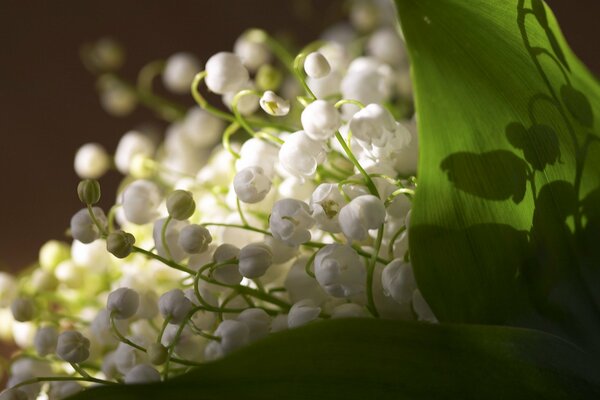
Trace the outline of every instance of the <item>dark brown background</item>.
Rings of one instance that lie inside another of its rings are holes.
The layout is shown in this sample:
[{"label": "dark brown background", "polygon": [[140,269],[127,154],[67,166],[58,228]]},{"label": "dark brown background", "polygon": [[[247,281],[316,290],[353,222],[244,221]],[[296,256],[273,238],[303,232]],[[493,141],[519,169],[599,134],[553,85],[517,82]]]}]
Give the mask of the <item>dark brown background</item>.
[{"label": "dark brown background", "polygon": [[[125,72],[131,78],[145,62],[164,57],[181,50],[194,51],[203,61],[217,51],[231,48],[236,37],[246,28],[256,26],[275,32],[292,32],[305,41],[315,38],[323,27],[335,20],[335,11],[342,1],[233,0],[201,1],[48,1],[0,0],[0,269],[17,269],[34,260],[40,245],[49,238],[61,238],[72,214],[80,207],[75,191],[77,178],[72,170],[73,155],[81,144],[91,141],[101,142],[112,152],[121,134],[151,116],[141,110],[126,118],[115,118],[108,115],[100,108],[92,77],[79,62],[78,51],[80,44],[108,35],[118,38],[129,51]],[[600,29],[598,25],[600,0],[553,0],[548,1],[555,11],[566,35],[574,50],[596,74],[600,74]],[[110,176],[101,183],[109,186],[117,180],[117,176]],[[312,9],[312,18],[301,17]],[[106,201],[112,200],[112,193],[108,192]]]}]

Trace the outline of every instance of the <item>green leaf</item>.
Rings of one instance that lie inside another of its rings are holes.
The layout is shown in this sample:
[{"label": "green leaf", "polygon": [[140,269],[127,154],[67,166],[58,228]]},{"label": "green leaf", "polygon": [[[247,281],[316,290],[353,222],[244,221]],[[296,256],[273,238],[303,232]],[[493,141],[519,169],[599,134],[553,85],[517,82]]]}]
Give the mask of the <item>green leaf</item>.
[{"label": "green leaf", "polygon": [[600,203],[600,140],[598,118],[600,114],[600,85],[568,48],[553,15],[541,0],[395,0],[412,63],[420,144],[419,187],[415,198],[410,230],[410,253],[419,287],[440,321],[513,325],[541,329],[569,339],[587,350],[600,354]]},{"label": "green leaf", "polygon": [[595,369],[583,352],[559,338],[539,332],[515,328],[481,326],[435,325],[399,321],[347,319],[320,322],[298,329],[275,334],[216,362],[209,363],[179,378],[159,384],[132,386],[105,386],[84,392],[72,399],[137,399],[144,400],[161,399],[361,399],[511,399],[516,398],[573,399],[596,398],[600,395],[600,383],[594,375]]}]

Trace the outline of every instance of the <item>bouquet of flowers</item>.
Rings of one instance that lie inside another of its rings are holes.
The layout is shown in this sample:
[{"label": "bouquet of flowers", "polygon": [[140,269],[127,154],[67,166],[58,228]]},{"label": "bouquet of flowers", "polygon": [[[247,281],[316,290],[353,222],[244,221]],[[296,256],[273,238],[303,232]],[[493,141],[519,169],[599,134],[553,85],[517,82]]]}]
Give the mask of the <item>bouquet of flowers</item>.
[{"label": "bouquet of flowers", "polygon": [[[84,144],[75,155],[74,168],[81,180],[75,191],[83,206],[70,220],[70,242],[48,241],[41,249],[37,266],[16,277],[0,272],[0,338],[14,340],[20,349],[9,362],[9,382],[0,399],[142,397],[219,398],[596,398],[600,393],[600,372],[593,358],[600,353],[600,154],[595,119],[600,108],[600,86],[568,49],[553,17],[541,0],[424,0],[352,1],[351,23],[335,26],[297,52],[258,28],[241,33],[232,51],[217,52],[203,63],[189,52],[146,64],[134,85],[119,75],[124,49],[108,38],[83,47],[84,65],[97,75],[102,106],[110,113],[124,116],[140,103],[170,123],[164,133],[142,128],[125,132],[112,156],[99,143]],[[124,175],[111,208],[100,209],[101,177],[113,167]],[[152,90],[158,79],[174,95],[191,95],[197,104],[189,110]],[[223,107],[208,100],[221,95]]]}]

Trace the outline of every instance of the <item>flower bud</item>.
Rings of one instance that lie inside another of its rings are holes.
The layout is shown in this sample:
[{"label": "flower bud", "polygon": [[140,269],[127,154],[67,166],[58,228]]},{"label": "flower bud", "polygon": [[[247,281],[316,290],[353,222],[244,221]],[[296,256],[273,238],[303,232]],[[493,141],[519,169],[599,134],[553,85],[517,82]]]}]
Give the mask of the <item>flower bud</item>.
[{"label": "flower bud", "polygon": [[187,315],[191,310],[193,306],[189,299],[187,299],[182,291],[178,289],[173,289],[160,296],[158,304],[160,313],[165,319],[169,318],[171,324],[178,324],[182,323]]},{"label": "flower bud", "polygon": [[72,381],[57,381],[50,383],[50,388],[48,392],[48,399],[55,400],[61,400],[69,398],[82,391],[84,388],[80,383]]},{"label": "flower bud", "polygon": [[150,157],[154,154],[155,146],[151,139],[142,133],[135,131],[130,131],[123,135],[118,144],[115,154],[114,159],[117,169],[124,174],[128,174],[133,160],[137,155],[139,155]]},{"label": "flower bud", "polygon": [[225,354],[241,347],[248,343],[249,339],[249,328],[245,323],[233,320],[226,320],[221,322],[214,333],[214,335],[222,338],[220,344],[222,349]]},{"label": "flower bud", "polygon": [[197,254],[202,253],[207,250],[208,246],[212,241],[212,237],[209,231],[204,226],[193,224],[185,227],[180,231],[178,243],[185,252],[189,254]]},{"label": "flower bud", "polygon": [[78,196],[80,201],[87,205],[91,205],[96,204],[100,200],[101,194],[100,185],[98,181],[90,179],[86,179],[79,182],[77,189]]},{"label": "flower bud", "polygon": [[201,65],[199,60],[193,55],[189,53],[182,52],[171,55],[166,61],[165,68],[162,74],[163,83],[167,89],[174,93],[181,94],[188,93],[193,80],[196,74],[201,71]]},{"label": "flower bud", "polygon": [[253,341],[259,339],[268,335],[271,325],[271,318],[263,309],[257,308],[248,308],[241,312],[236,318],[236,320],[242,322],[248,326],[249,330],[249,341]]},{"label": "flower bud", "polygon": [[240,249],[233,245],[225,243],[218,247],[213,255],[214,262],[221,264],[219,267],[214,270],[213,274],[215,279],[219,282],[230,285],[236,285],[240,283],[242,279],[242,275],[240,274],[238,264],[236,263],[222,264],[229,260],[239,259]]},{"label": "flower bud", "polygon": [[25,298],[20,297],[13,300],[10,307],[12,313],[15,320],[21,322],[26,322],[32,320],[34,316],[35,312],[35,305],[31,299]]},{"label": "flower bud", "polygon": [[117,258],[126,258],[132,251],[133,246],[135,242],[135,238],[132,234],[119,230],[109,234],[106,239],[106,244],[107,250]]},{"label": "flower bud", "polygon": [[[187,254],[179,244],[179,238],[181,230],[190,224],[186,221],[171,220],[166,228],[165,241],[169,249],[171,258],[175,261],[178,262],[185,258]],[[163,227],[166,222],[166,218],[162,218],[155,221],[153,228],[153,236],[155,247],[159,255],[163,257],[168,257],[167,251],[162,238],[162,233]]]},{"label": "flower bud", "polygon": [[292,175],[302,179],[313,177],[319,164],[325,160],[326,156],[325,149],[322,142],[311,139],[305,131],[298,131],[289,136],[282,145],[278,155],[280,163],[284,169]]},{"label": "flower bud", "polygon": [[154,182],[147,180],[137,180],[127,186],[123,192],[122,199],[122,204],[126,219],[135,224],[141,225],[146,224],[156,219],[159,215],[157,210],[162,200],[162,196],[159,188]]},{"label": "flower bud", "polygon": [[337,185],[332,183],[322,183],[314,190],[311,196],[310,205],[311,209],[313,210],[312,215],[315,219],[317,227],[325,231],[333,233],[337,233],[341,231],[341,228],[339,224],[339,212],[346,202],[339,190]]},{"label": "flower bud", "polygon": [[105,149],[100,144],[94,143],[87,143],[79,148],[74,159],[74,170],[79,177],[83,179],[97,179],[106,173],[110,167],[110,159]]},{"label": "flower bud", "polygon": [[[71,234],[73,238],[85,244],[91,243],[100,237],[100,231],[90,216],[87,207],[77,212],[71,219],[70,224]],[[93,207],[92,210],[97,221],[104,227],[106,226],[106,217],[102,209],[98,207]]]},{"label": "flower bud", "polygon": [[310,299],[306,299],[297,302],[292,306],[289,312],[288,317],[288,328],[294,328],[299,327],[317,319],[321,312],[321,308],[316,306],[314,302]]},{"label": "flower bud", "polygon": [[333,244],[329,244],[318,251],[314,261],[314,267],[316,279],[326,292],[335,297],[351,297],[364,291],[366,282],[366,271],[363,263],[354,249],[347,245]]},{"label": "flower bud", "polygon": [[415,278],[412,269],[411,264],[405,262],[401,259],[396,259],[391,262],[383,269],[381,277],[383,290],[385,295],[390,296],[399,304],[406,304],[410,302],[413,296],[413,292],[417,287]]},{"label": "flower bud", "polygon": [[314,224],[314,220],[310,214],[309,208],[307,204],[301,201],[293,199],[283,199],[278,201],[274,204],[269,222],[271,231],[274,237],[291,246],[298,245],[307,242],[311,239],[311,234],[309,230]]},{"label": "flower bud", "polygon": [[331,319],[350,318],[368,318],[370,315],[365,307],[355,303],[344,303],[334,308],[331,315]]},{"label": "flower bud", "polygon": [[88,359],[90,352],[89,354],[90,341],[79,332],[77,331],[65,331],[58,336],[56,352],[58,356],[68,363],[80,363]]},{"label": "flower bud", "polygon": [[267,91],[268,90],[277,90],[281,84],[283,77],[281,71],[269,64],[263,64],[258,70],[255,77],[255,81],[258,89]]},{"label": "flower bud", "polygon": [[262,65],[267,63],[270,57],[270,53],[266,45],[259,41],[255,41],[252,35],[242,34],[236,41],[234,45],[234,52],[241,60],[244,66],[248,68],[249,70],[254,71]]},{"label": "flower bud", "polygon": [[257,166],[258,167],[248,167],[239,171],[234,178],[233,185],[235,192],[240,201],[251,204],[260,202],[265,198],[271,188],[271,182],[264,172],[262,168]]},{"label": "flower bud", "polygon": [[107,300],[107,309],[115,319],[127,319],[136,314],[140,301],[140,297],[138,293],[132,289],[124,287],[115,290],[110,293]]},{"label": "flower bud", "polygon": [[263,243],[252,243],[245,246],[240,250],[239,257],[239,271],[241,275],[247,278],[252,279],[258,278],[264,275],[267,270],[272,263],[272,255],[271,251],[267,245]]},{"label": "flower bud", "polygon": [[233,53],[223,52],[219,52],[209,58],[206,64],[206,77],[205,81],[208,88],[212,91],[218,94],[224,94],[228,92],[238,92],[249,79],[249,75],[247,69],[243,66],[239,57]]},{"label": "flower bud", "polygon": [[151,366],[147,364],[138,364],[127,372],[124,377],[125,384],[141,384],[155,382],[160,382],[161,378],[159,373],[156,369]]},{"label": "flower bud", "polygon": [[274,116],[284,116],[288,114],[290,109],[290,103],[271,91],[266,91],[262,96],[259,101],[260,107],[268,114]]},{"label": "flower bud", "polygon": [[185,220],[192,216],[195,210],[196,205],[191,193],[187,191],[183,190],[175,190],[168,195],[166,203],[168,212],[171,217],[177,220]]},{"label": "flower bud", "polygon": [[312,78],[322,78],[329,74],[331,70],[330,64],[327,60],[321,53],[317,52],[312,52],[306,56],[304,63],[304,68],[307,75]]},{"label": "flower bud", "polygon": [[304,130],[310,139],[317,141],[325,141],[332,137],[340,127],[342,123],[340,114],[336,108],[330,103],[324,100],[316,100],[308,105],[303,111],[301,115],[301,122]]},{"label": "flower bud", "polygon": [[168,355],[168,349],[160,343],[155,342],[150,344],[147,348],[147,352],[150,362],[155,365],[161,365],[165,363],[167,359]]},{"label": "flower bud", "polygon": [[58,333],[56,329],[52,326],[46,326],[38,329],[35,335],[34,340],[34,346],[37,352],[40,357],[44,357],[55,352],[57,344],[58,337]]},{"label": "flower bud", "polygon": [[353,199],[353,200],[341,209],[339,216],[339,221],[343,234],[350,240],[356,240],[360,241],[366,239],[368,235],[368,230],[378,228],[384,222],[386,214],[384,203],[378,197],[371,195],[363,195]]}]

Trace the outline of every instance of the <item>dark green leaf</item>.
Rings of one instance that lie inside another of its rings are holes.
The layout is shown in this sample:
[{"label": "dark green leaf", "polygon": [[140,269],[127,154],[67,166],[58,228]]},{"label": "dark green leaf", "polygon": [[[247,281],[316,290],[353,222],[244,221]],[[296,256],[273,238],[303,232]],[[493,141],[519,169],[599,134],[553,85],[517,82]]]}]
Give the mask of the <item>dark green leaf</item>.
[{"label": "dark green leaf", "polygon": [[600,86],[568,48],[551,13],[540,0],[395,0],[412,62],[420,145],[419,188],[415,197],[410,232],[410,253],[418,284],[440,321],[504,324],[538,328],[563,336],[600,355],[600,219],[600,203],[589,197],[600,189],[600,142],[592,120],[600,112]]},{"label": "dark green leaf", "polygon": [[595,367],[580,350],[558,338],[543,333],[523,329],[485,326],[433,325],[395,321],[347,319],[321,322],[295,330],[279,333],[216,362],[208,364],[179,378],[161,384],[95,388],[73,398],[82,400],[107,399],[115,400],[124,399],[156,400],[175,399],[345,399],[581,399],[594,398],[600,395]]}]

